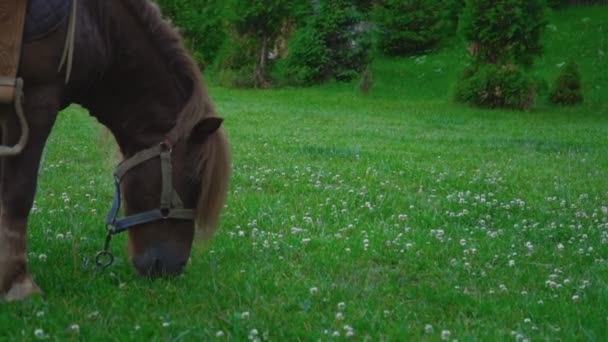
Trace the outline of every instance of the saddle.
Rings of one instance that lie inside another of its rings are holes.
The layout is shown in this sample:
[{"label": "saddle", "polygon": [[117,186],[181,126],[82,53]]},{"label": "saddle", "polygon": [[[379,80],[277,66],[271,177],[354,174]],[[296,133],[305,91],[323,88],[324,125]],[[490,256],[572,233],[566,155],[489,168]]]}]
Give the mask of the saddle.
[{"label": "saddle", "polygon": [[[0,156],[19,154],[25,146],[28,137],[29,131],[22,108],[23,96],[23,80],[16,77],[18,69],[21,51],[22,40],[27,4],[27,0],[4,0],[0,5],[0,107],[0,124],[3,134],[2,133],[3,140],[0,149]],[[21,128],[21,135],[18,143],[14,146],[5,146],[6,138],[5,124],[9,110],[2,110],[13,103]]]},{"label": "saddle", "polygon": [[[1,0],[0,5],[0,131],[2,139],[0,143],[0,157],[18,155],[24,149],[28,139],[29,129],[23,111],[23,80],[17,76],[25,28],[27,38],[32,39],[35,35],[47,32],[53,27],[57,27],[65,16],[71,3],[71,13],[69,18],[65,45],[58,72],[66,66],[66,85],[69,80],[72,64],[75,34],[77,0],[63,0],[59,1],[39,0],[29,0],[29,8],[27,0]],[[10,114],[15,114],[18,118],[21,134],[17,144],[13,146],[7,146],[6,122]],[[30,25],[26,26],[26,13]],[[14,113],[10,109],[10,105],[14,105]]]},{"label": "saddle", "polygon": [[27,0],[5,0],[0,5],[0,103],[7,104],[13,103],[15,99],[16,78],[20,57],[23,31],[25,22],[25,16],[27,5]]}]

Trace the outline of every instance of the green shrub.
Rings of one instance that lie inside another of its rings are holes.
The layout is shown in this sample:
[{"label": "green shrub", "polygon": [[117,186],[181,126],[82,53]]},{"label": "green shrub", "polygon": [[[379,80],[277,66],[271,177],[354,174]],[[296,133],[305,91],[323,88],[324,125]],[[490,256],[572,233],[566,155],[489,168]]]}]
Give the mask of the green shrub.
[{"label": "green shrub", "polygon": [[[227,73],[233,75],[234,86],[269,87],[268,78],[268,55],[290,15],[291,0],[228,0],[227,5],[226,18],[229,34],[228,42],[224,46],[216,66],[221,66],[217,73]],[[248,77],[246,71],[251,71],[252,64],[254,69]]]},{"label": "green shrub", "polygon": [[256,67],[256,62],[257,48],[250,40],[242,39],[237,36],[230,36],[222,45],[218,52],[216,60],[213,66],[213,70],[215,75],[216,81],[223,86],[227,87],[248,88],[254,87],[253,77]]},{"label": "green shrub", "polygon": [[294,85],[309,85],[331,79],[342,81],[349,81],[356,78],[370,62],[371,33],[361,27],[363,17],[349,1],[343,0],[326,0],[321,3],[320,11],[311,17],[305,26],[298,28],[289,43],[289,55],[281,63],[278,73],[287,84]]},{"label": "green shrub", "polygon": [[581,77],[575,62],[571,61],[564,68],[556,80],[550,92],[549,97],[550,102],[555,104],[570,105],[581,103],[583,99],[581,81]]},{"label": "green shrub", "polygon": [[444,30],[446,33],[446,35],[452,36],[456,34],[458,25],[461,17],[463,13],[465,5],[465,0],[447,0],[444,2],[445,6],[443,19],[444,21]]},{"label": "green shrub", "polygon": [[390,56],[401,56],[417,54],[425,51],[434,46],[442,37],[442,32],[443,14],[446,9],[445,5],[442,1],[432,0],[383,0],[375,7],[374,15],[375,22],[378,28],[378,44],[381,51]]},{"label": "green shrub", "polygon": [[547,0],[547,5],[552,8],[560,8],[567,4],[567,0]]},{"label": "green shrub", "polygon": [[534,56],[542,54],[540,35],[546,23],[544,16],[546,8],[545,0],[497,0],[493,1],[477,0],[465,0],[466,6],[461,18],[459,28],[467,43],[471,66],[464,71],[456,86],[456,100],[477,106],[493,108],[500,107],[527,110],[534,104],[537,93],[536,88],[537,83],[525,71],[531,67]]},{"label": "green shrub", "polygon": [[531,66],[534,56],[540,55],[542,51],[540,37],[542,30],[546,25],[544,15],[546,8],[545,0],[498,0],[494,1],[480,0],[466,0],[466,6],[460,22],[460,31],[469,44],[470,51],[477,62],[504,65],[511,63]]},{"label": "green shrub", "polygon": [[501,107],[522,110],[527,110],[533,105],[536,97],[536,91],[532,80],[518,67],[512,64],[500,66],[493,64],[484,64],[467,68],[463,73],[458,83],[455,96],[458,101],[481,107],[492,108]]},{"label": "green shrub", "polygon": [[162,10],[164,15],[170,18],[175,25],[179,27],[187,46],[192,50],[194,57],[203,69],[215,60],[218,51],[226,37],[224,29],[222,13],[224,9],[224,1],[218,0],[156,0]]}]

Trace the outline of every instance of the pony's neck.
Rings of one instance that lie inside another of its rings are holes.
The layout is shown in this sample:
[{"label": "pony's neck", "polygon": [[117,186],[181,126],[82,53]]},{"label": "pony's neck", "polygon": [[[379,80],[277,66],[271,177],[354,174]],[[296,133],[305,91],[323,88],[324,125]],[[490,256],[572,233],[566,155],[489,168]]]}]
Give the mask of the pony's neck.
[{"label": "pony's neck", "polygon": [[[178,115],[187,101],[192,90],[187,80],[180,78],[179,74],[172,70],[170,57],[149,26],[122,1],[99,0],[109,7],[107,13],[111,17],[103,19],[109,22],[107,35],[108,63],[100,80],[96,83],[87,107],[98,120],[109,128],[115,137],[123,154],[127,156],[162,141],[164,136],[175,126]],[[165,22],[159,22],[157,30],[170,30]]]}]

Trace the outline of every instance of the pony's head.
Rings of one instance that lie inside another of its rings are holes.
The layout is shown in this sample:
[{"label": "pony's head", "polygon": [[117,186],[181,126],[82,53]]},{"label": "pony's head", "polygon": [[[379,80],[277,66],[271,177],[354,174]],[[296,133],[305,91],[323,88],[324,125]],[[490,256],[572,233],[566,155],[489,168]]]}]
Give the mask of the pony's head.
[{"label": "pony's head", "polygon": [[125,214],[128,218],[147,213],[160,212],[162,217],[140,224],[129,230],[129,255],[136,270],[142,275],[148,277],[179,274],[188,260],[195,233],[195,225],[199,228],[199,234],[203,237],[209,237],[213,232],[224,204],[230,169],[228,146],[224,133],[220,127],[221,119],[213,117],[207,117],[200,120],[192,129],[189,135],[181,138],[171,145],[165,145],[166,157],[151,158],[125,173],[121,182],[125,204]]},{"label": "pony's head", "polygon": [[[133,110],[150,114],[129,120],[139,122],[131,127],[128,133],[120,135],[121,147],[126,158],[116,172],[124,202],[125,226],[130,224],[128,250],[133,265],[140,274],[147,277],[179,274],[189,258],[196,227],[200,236],[204,238],[212,235],[225,201],[230,170],[230,158],[228,144],[219,119],[204,88],[198,68],[184,48],[175,30],[161,18],[158,8],[143,0],[130,0],[122,3],[131,7],[132,12],[137,14],[138,25],[146,30],[161,58],[145,58],[139,63],[156,63],[154,70],[158,72],[155,82],[146,81],[155,91],[141,100],[141,105]],[[137,147],[123,141],[135,141],[128,134],[137,134]]]}]

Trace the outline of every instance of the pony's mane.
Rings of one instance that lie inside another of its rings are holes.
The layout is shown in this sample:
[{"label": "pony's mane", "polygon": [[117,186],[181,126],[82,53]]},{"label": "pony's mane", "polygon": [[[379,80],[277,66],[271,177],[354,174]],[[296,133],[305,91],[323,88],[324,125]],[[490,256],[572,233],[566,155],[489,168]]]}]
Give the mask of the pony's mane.
[{"label": "pony's mane", "polygon": [[[199,69],[184,46],[181,38],[176,29],[164,19],[158,6],[149,0],[123,0],[130,12],[151,38],[159,52],[167,62],[182,92],[191,92],[183,94],[188,100],[178,115],[176,124],[169,134],[174,137],[185,139],[189,137],[194,126],[203,118],[215,116],[215,111],[204,87]],[[199,152],[195,169],[195,175],[200,178],[202,186],[197,208],[197,224],[203,237],[207,237],[213,234],[224,205],[230,171],[230,157],[227,140],[221,128],[214,134],[210,136]],[[190,83],[184,88],[183,82]]]}]

